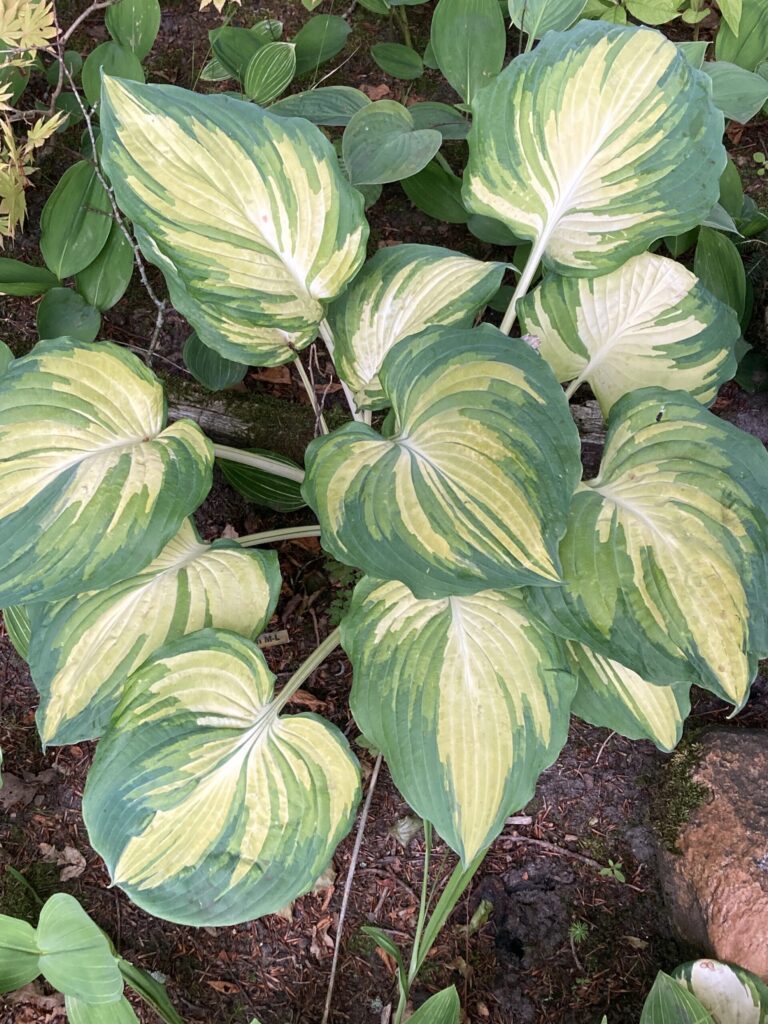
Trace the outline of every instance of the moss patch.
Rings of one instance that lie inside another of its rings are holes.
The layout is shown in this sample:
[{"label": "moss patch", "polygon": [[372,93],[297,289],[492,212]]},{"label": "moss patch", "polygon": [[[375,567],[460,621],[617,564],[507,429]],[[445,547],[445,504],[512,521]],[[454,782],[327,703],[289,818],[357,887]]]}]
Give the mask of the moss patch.
[{"label": "moss patch", "polygon": [[0,876],[0,913],[23,920],[35,926],[42,906],[35,897],[35,893],[43,903],[59,889],[58,867],[52,863],[35,862],[22,873],[5,869]]},{"label": "moss patch", "polygon": [[692,739],[683,741],[664,767],[651,803],[651,820],[654,830],[666,849],[678,855],[677,839],[681,828],[688,821],[695,810],[704,802],[708,795],[707,787],[693,780],[693,773],[700,761],[702,754],[702,745]]}]

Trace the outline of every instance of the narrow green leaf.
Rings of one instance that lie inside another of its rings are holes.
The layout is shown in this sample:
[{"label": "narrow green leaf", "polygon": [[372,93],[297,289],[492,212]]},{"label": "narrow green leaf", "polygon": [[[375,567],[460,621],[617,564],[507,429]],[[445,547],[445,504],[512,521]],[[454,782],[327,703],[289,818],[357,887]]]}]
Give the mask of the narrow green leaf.
[{"label": "narrow green leaf", "polygon": [[66,169],[42,210],[40,247],[48,268],[61,280],[77,273],[93,262],[106,244],[113,223],[109,198],[97,177],[93,165],[86,161],[81,161]]},{"label": "narrow green leaf", "polygon": [[740,319],[744,314],[746,299],[746,274],[740,254],[733,242],[720,232],[710,228],[702,227],[699,233],[694,262],[694,271],[705,287],[714,295],[734,310]]},{"label": "narrow green leaf", "polygon": [[118,958],[118,965],[125,982],[132,989],[149,1005],[154,1009],[166,1024],[185,1024],[171,1003],[164,985],[159,982],[150,974],[122,958]]},{"label": "narrow green leaf", "polygon": [[227,359],[201,342],[197,334],[193,332],[186,340],[182,354],[184,364],[195,379],[210,391],[222,390],[242,381],[248,369],[248,365]]},{"label": "narrow green leaf", "polygon": [[387,74],[403,80],[412,80],[420,78],[423,74],[424,70],[422,58],[411,47],[396,43],[378,43],[371,47],[371,55],[376,64]]},{"label": "narrow green leaf", "polygon": [[768,6],[759,0],[750,0],[743,7],[737,31],[734,31],[726,19],[717,32],[715,43],[715,55],[717,60],[729,62],[751,71],[756,71],[759,64],[766,60],[766,40],[768,40]]},{"label": "narrow green leaf", "polygon": [[342,142],[342,156],[351,182],[356,185],[379,184],[396,181],[409,177],[423,169],[436,154],[442,143],[442,135],[437,131],[428,129],[418,130],[408,109],[393,100],[381,100],[364,107],[353,116],[345,130]]},{"label": "narrow green leaf", "polygon": [[89,54],[83,66],[82,75],[83,90],[90,105],[94,106],[99,103],[100,98],[102,74],[108,76],[140,82],[144,82],[144,73],[140,60],[132,50],[114,41],[109,41],[99,45]]},{"label": "narrow green leaf", "polygon": [[473,103],[479,91],[495,78],[502,69],[506,48],[506,28],[498,0],[439,0],[432,17],[430,42],[435,59],[444,76],[466,103]]},{"label": "narrow green leaf", "polygon": [[75,282],[77,290],[92,307],[103,312],[113,307],[124,295],[130,283],[134,267],[134,253],[120,226],[114,221],[107,242],[95,260],[76,275]]},{"label": "narrow green leaf", "polygon": [[72,289],[56,287],[49,290],[37,306],[37,330],[41,339],[57,338],[66,336],[82,342],[93,342],[99,333],[101,318],[99,311],[88,304],[82,296]]},{"label": "narrow green leaf", "polygon": [[42,294],[59,283],[56,276],[44,267],[39,267],[6,257],[0,257],[0,295],[19,296],[34,296]]},{"label": "narrow green leaf", "polygon": [[105,14],[105,22],[107,29],[114,40],[131,50],[141,62],[147,57],[157,37],[161,21],[161,10],[159,0],[119,0],[119,2],[108,8]]}]

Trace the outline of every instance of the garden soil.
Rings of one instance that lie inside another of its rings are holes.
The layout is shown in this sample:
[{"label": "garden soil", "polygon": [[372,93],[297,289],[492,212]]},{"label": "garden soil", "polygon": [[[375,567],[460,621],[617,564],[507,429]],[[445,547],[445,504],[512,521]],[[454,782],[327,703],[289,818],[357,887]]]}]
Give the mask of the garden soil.
[{"label": "garden soil", "polygon": [[[697,953],[675,941],[661,899],[657,862],[659,843],[673,844],[675,828],[701,796],[688,782],[687,767],[701,729],[726,721],[728,708],[698,691],[681,748],[673,756],[574,720],[568,744],[555,764],[542,775],[533,801],[509,821],[429,957],[414,994],[414,1006],[446,984],[456,984],[471,1024],[598,1024],[605,1012],[611,1024],[635,1024],[654,975]],[[155,920],[133,906],[118,889],[110,889],[104,865],[89,847],[81,815],[81,797],[95,746],[89,742],[42,752],[35,728],[36,695],[27,670],[3,632],[0,636],[0,737],[7,783],[0,793],[0,912],[35,920],[40,902],[57,890],[73,894],[114,941],[121,955],[166,980],[171,997],[186,1021],[232,1024],[319,1024],[328,984],[343,886],[354,837],[341,844],[319,890],[298,900],[283,913],[235,927],[192,929]],[[394,963],[365,936],[362,926],[374,924],[407,949],[416,923],[423,864],[421,835],[384,769],[378,780],[353,882],[331,1020],[337,1024],[382,1024],[394,995]],[[328,632],[349,599],[352,575],[325,557],[315,539],[283,544],[279,551],[285,586],[271,631],[283,630],[282,641],[264,652],[280,684]],[[191,87],[207,55],[207,30],[219,24],[215,14],[197,12],[194,2],[163,3],[163,28],[148,65],[148,78]],[[368,53],[372,41],[397,38],[389,24],[358,8],[349,13],[354,29],[345,52],[354,54],[327,82],[362,87],[375,98],[450,99],[436,75],[414,85],[394,82],[376,68]],[[398,185],[392,185],[369,213],[372,226],[371,249],[409,239],[461,249],[484,259],[504,256],[458,227],[437,223],[411,207]],[[339,651],[296,693],[291,710],[316,710],[340,726],[360,758],[367,785],[375,757],[362,746],[347,703],[352,673]],[[311,520],[301,513],[279,518],[249,505],[219,478],[196,518],[205,538]],[[102,335],[144,350],[156,312],[136,282],[127,298],[105,316]],[[768,401],[729,384],[715,411],[768,441]],[[74,154],[58,151],[44,165],[31,195],[30,230],[6,254],[37,261],[35,235],[40,206]],[[59,1003],[40,985],[22,1002],[0,1001],[0,1024],[57,1024],[65,1019]],[[768,207],[764,182],[752,174],[752,152],[768,152],[766,121],[730,134],[731,151],[755,200]],[[35,343],[33,301],[0,298],[0,332],[18,355]],[[763,242],[748,256],[756,306],[747,340],[765,347],[766,260]],[[179,353],[189,327],[173,312],[165,319],[157,357],[163,368],[184,374]],[[251,373],[244,387],[294,401],[305,400],[287,368]],[[299,3],[256,5],[244,2],[243,18],[280,17],[289,38],[307,17]],[[761,677],[733,727],[768,728],[768,680]],[[320,354],[306,359],[326,404],[338,401],[338,385]],[[439,887],[456,861],[439,841],[432,857],[432,882]],[[417,44],[426,44],[426,19],[408,7]],[[97,21],[78,40],[85,50],[105,36]],[[60,22],[67,25],[84,4],[60,5]],[[143,1023],[158,1018],[136,1004]],[[346,13],[347,8],[325,4],[325,13]]]}]

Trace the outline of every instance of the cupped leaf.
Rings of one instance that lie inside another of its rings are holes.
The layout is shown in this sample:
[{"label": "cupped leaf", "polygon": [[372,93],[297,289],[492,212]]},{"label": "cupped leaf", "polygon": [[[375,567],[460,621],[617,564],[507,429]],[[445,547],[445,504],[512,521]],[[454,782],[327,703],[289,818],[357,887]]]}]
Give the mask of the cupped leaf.
[{"label": "cupped leaf", "polygon": [[701,222],[718,199],[718,181],[727,160],[722,144],[723,116],[712,104],[708,77],[692,68],[676,46],[656,31],[583,21],[566,33],[549,33],[532,53],[517,58],[475,99],[464,190],[465,204],[473,211],[503,221],[513,232],[534,241],[534,253],[551,268],[570,275],[608,273],[663,235],[679,234]]},{"label": "cupped leaf", "polygon": [[189,519],[153,562],[140,573],[103,590],[80,595],[58,604],[31,606],[30,670],[41,697],[36,718],[43,744],[74,743],[101,735],[119,699],[124,682],[149,656],[166,643],[211,625],[254,639],[265,628],[274,611],[281,586],[276,552],[245,549],[230,539],[203,544]]},{"label": "cupped leaf", "polygon": [[679,985],[693,994],[711,1015],[714,1024],[764,1024],[768,1019],[768,987],[760,978],[741,967],[707,959],[702,959],[677,967],[672,976]]},{"label": "cupped leaf", "polygon": [[68,168],[64,173],[46,202],[41,217],[40,247],[47,266],[60,280],[74,275],[93,262],[107,242],[112,225],[111,208],[108,195],[99,181],[94,167],[90,162],[80,161]]},{"label": "cupped leaf", "polygon": [[302,117],[317,125],[330,126],[346,126],[353,115],[359,110],[372,102],[361,90],[347,86],[327,86],[309,90],[288,96],[272,104],[270,112],[285,117]]},{"label": "cupped leaf", "polygon": [[612,409],[600,475],[580,488],[573,499],[568,530],[559,548],[565,586],[549,593],[533,588],[529,595],[554,630],[628,666],[652,683],[687,682],[704,686],[739,707],[744,702],[756,670],[757,658],[768,652],[765,594],[768,581],[768,455],[760,442],[712,415],[688,394],[649,387],[621,398]]},{"label": "cupped leaf", "polygon": [[697,998],[664,972],[659,972],[645,1003],[639,1024],[713,1024],[717,1024]]},{"label": "cupped leaf", "polygon": [[184,419],[165,428],[166,413],[162,387],[153,374],[132,354],[108,341],[95,345],[60,338],[39,343],[28,355],[16,360],[0,379],[0,606],[33,601],[50,601],[111,584],[140,570],[157,555],[211,488],[212,447],[195,423]]},{"label": "cupped leaf", "polygon": [[378,377],[384,357],[397,342],[432,325],[451,325],[470,326],[475,315],[497,291],[506,267],[501,263],[485,263],[444,248],[415,244],[402,244],[381,249],[368,261],[341,298],[329,307],[328,318],[334,338],[334,355],[339,374],[356,394],[356,400],[361,407],[379,408],[389,404]]},{"label": "cupped leaf", "polygon": [[231,360],[260,365],[275,365],[295,358],[295,351],[311,342],[324,315],[323,302],[336,296],[363,262],[368,231],[359,194],[342,178],[333,148],[318,129],[301,120],[274,117],[254,105],[220,96],[201,96],[169,86],[142,86],[106,78],[101,116],[104,141],[103,159],[119,203],[138,228],[137,235],[148,259],[163,269],[175,307],[189,320],[202,342]]},{"label": "cupped leaf", "polygon": [[27,922],[5,915],[0,915],[0,993],[7,993],[30,983],[40,974],[39,952],[35,930]]},{"label": "cupped leaf", "polygon": [[2,611],[3,624],[14,648],[24,660],[28,660],[29,647],[31,636],[31,629],[28,608],[24,606],[7,606]]},{"label": "cupped leaf", "polygon": [[93,1005],[113,1003],[122,995],[124,986],[117,959],[112,950],[109,940],[73,897],[64,893],[57,893],[48,900],[41,910],[36,933],[39,952],[39,970],[54,988],[66,995],[75,997]]},{"label": "cupped leaf", "polygon": [[684,721],[690,710],[690,684],[657,685],[650,683],[622,664],[603,657],[584,645],[569,641],[567,645],[573,671],[578,680],[578,689],[571,708],[573,714],[594,725],[607,728],[633,740],[648,739],[667,752],[673,750],[680,740]]},{"label": "cupped leaf", "polygon": [[284,92],[293,79],[296,68],[296,52],[294,44],[286,42],[269,42],[260,47],[258,51],[249,61],[243,76],[243,88],[249,99],[261,105],[269,104]]},{"label": "cupped leaf", "polygon": [[523,331],[539,338],[540,352],[561,382],[573,381],[571,393],[583,382],[588,382],[606,416],[617,399],[630,391],[654,385],[688,391],[704,404],[713,401],[720,385],[737,371],[734,347],[742,332],[734,312],[703,287],[697,277],[676,261],[647,253],[633,258],[611,274],[593,278],[569,278],[551,274],[519,304]]},{"label": "cupped leaf", "polygon": [[274,678],[258,648],[244,638],[219,630],[203,630],[162,649],[129,680],[123,702],[98,747],[84,797],[84,816],[92,844],[105,860],[113,879],[139,907],[161,918],[192,925],[219,925],[243,922],[275,911],[310,888],[329,861],[337,844],[350,829],[359,796],[359,775],[356,761],[340,731],[313,713],[279,717],[282,702],[273,698]]},{"label": "cupped leaf", "polygon": [[524,343],[512,344],[495,328],[486,324],[474,330],[438,326],[401,341],[385,357],[380,373],[382,387],[392,405],[391,428],[384,437],[362,423],[349,424],[309,445],[303,494],[320,519],[324,548],[340,562],[355,565],[375,578],[401,580],[420,598],[437,598],[525,584],[545,585],[559,581],[558,542],[564,531],[568,505],[580,474],[578,436],[561,389],[546,364]]},{"label": "cupped leaf", "polygon": [[567,738],[570,704],[576,687],[562,641],[529,615],[522,591],[483,591],[472,596],[421,602],[400,582],[381,582],[365,578],[356,589],[352,607],[342,623],[342,640],[354,667],[351,707],[360,730],[385,756],[396,785],[418,814],[430,820],[466,865],[500,833],[507,816],[525,805],[532,798],[538,775],[555,760]]},{"label": "cupped leaf", "polygon": [[401,104],[391,100],[381,100],[361,108],[350,120],[342,138],[342,157],[351,182],[356,185],[381,184],[400,180],[419,172],[435,156],[442,143],[442,134],[432,129],[417,129],[409,110]]}]

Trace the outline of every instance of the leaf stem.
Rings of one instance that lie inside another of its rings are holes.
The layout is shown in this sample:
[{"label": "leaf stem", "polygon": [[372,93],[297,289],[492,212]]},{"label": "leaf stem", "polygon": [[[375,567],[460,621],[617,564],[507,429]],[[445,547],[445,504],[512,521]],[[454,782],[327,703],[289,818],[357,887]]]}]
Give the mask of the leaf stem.
[{"label": "leaf stem", "polygon": [[508,335],[516,321],[518,304],[520,299],[527,294],[547,243],[547,236],[543,235],[532,248],[530,255],[524,267],[507,309],[501,325],[502,332]]},{"label": "leaf stem", "polygon": [[405,45],[414,50],[413,42],[407,17],[405,10],[399,5],[393,5],[391,8],[400,27]]},{"label": "leaf stem", "polygon": [[[334,368],[338,374],[335,363],[335,344],[332,332],[328,321],[325,319],[321,321],[318,329],[319,333],[334,364]],[[340,378],[343,390],[351,413],[354,419],[362,422],[366,422],[365,416],[358,408],[353,395],[347,384]]]},{"label": "leaf stem", "polygon": [[277,460],[268,457],[221,444],[213,444],[214,457],[238,463],[287,479],[300,483],[304,480],[305,474],[304,470]]},{"label": "leaf stem", "polygon": [[337,627],[314,651],[291,677],[274,701],[274,713],[276,716],[303,683],[326,659],[340,645],[340,631]]},{"label": "leaf stem", "polygon": [[284,528],[261,532],[236,538],[238,544],[245,547],[254,547],[274,542],[320,536],[321,530],[320,525],[309,525],[305,526]]},{"label": "leaf stem", "polygon": [[424,818],[423,825],[425,844],[423,874],[418,918],[414,936],[414,940],[408,976],[409,985],[416,976],[418,953],[425,922],[428,902],[429,874],[432,844],[432,824]]},{"label": "leaf stem", "polygon": [[316,427],[324,434],[329,434],[329,429],[325,420],[311,381],[303,365],[299,356],[297,356],[294,363],[305,390],[316,416]]}]

